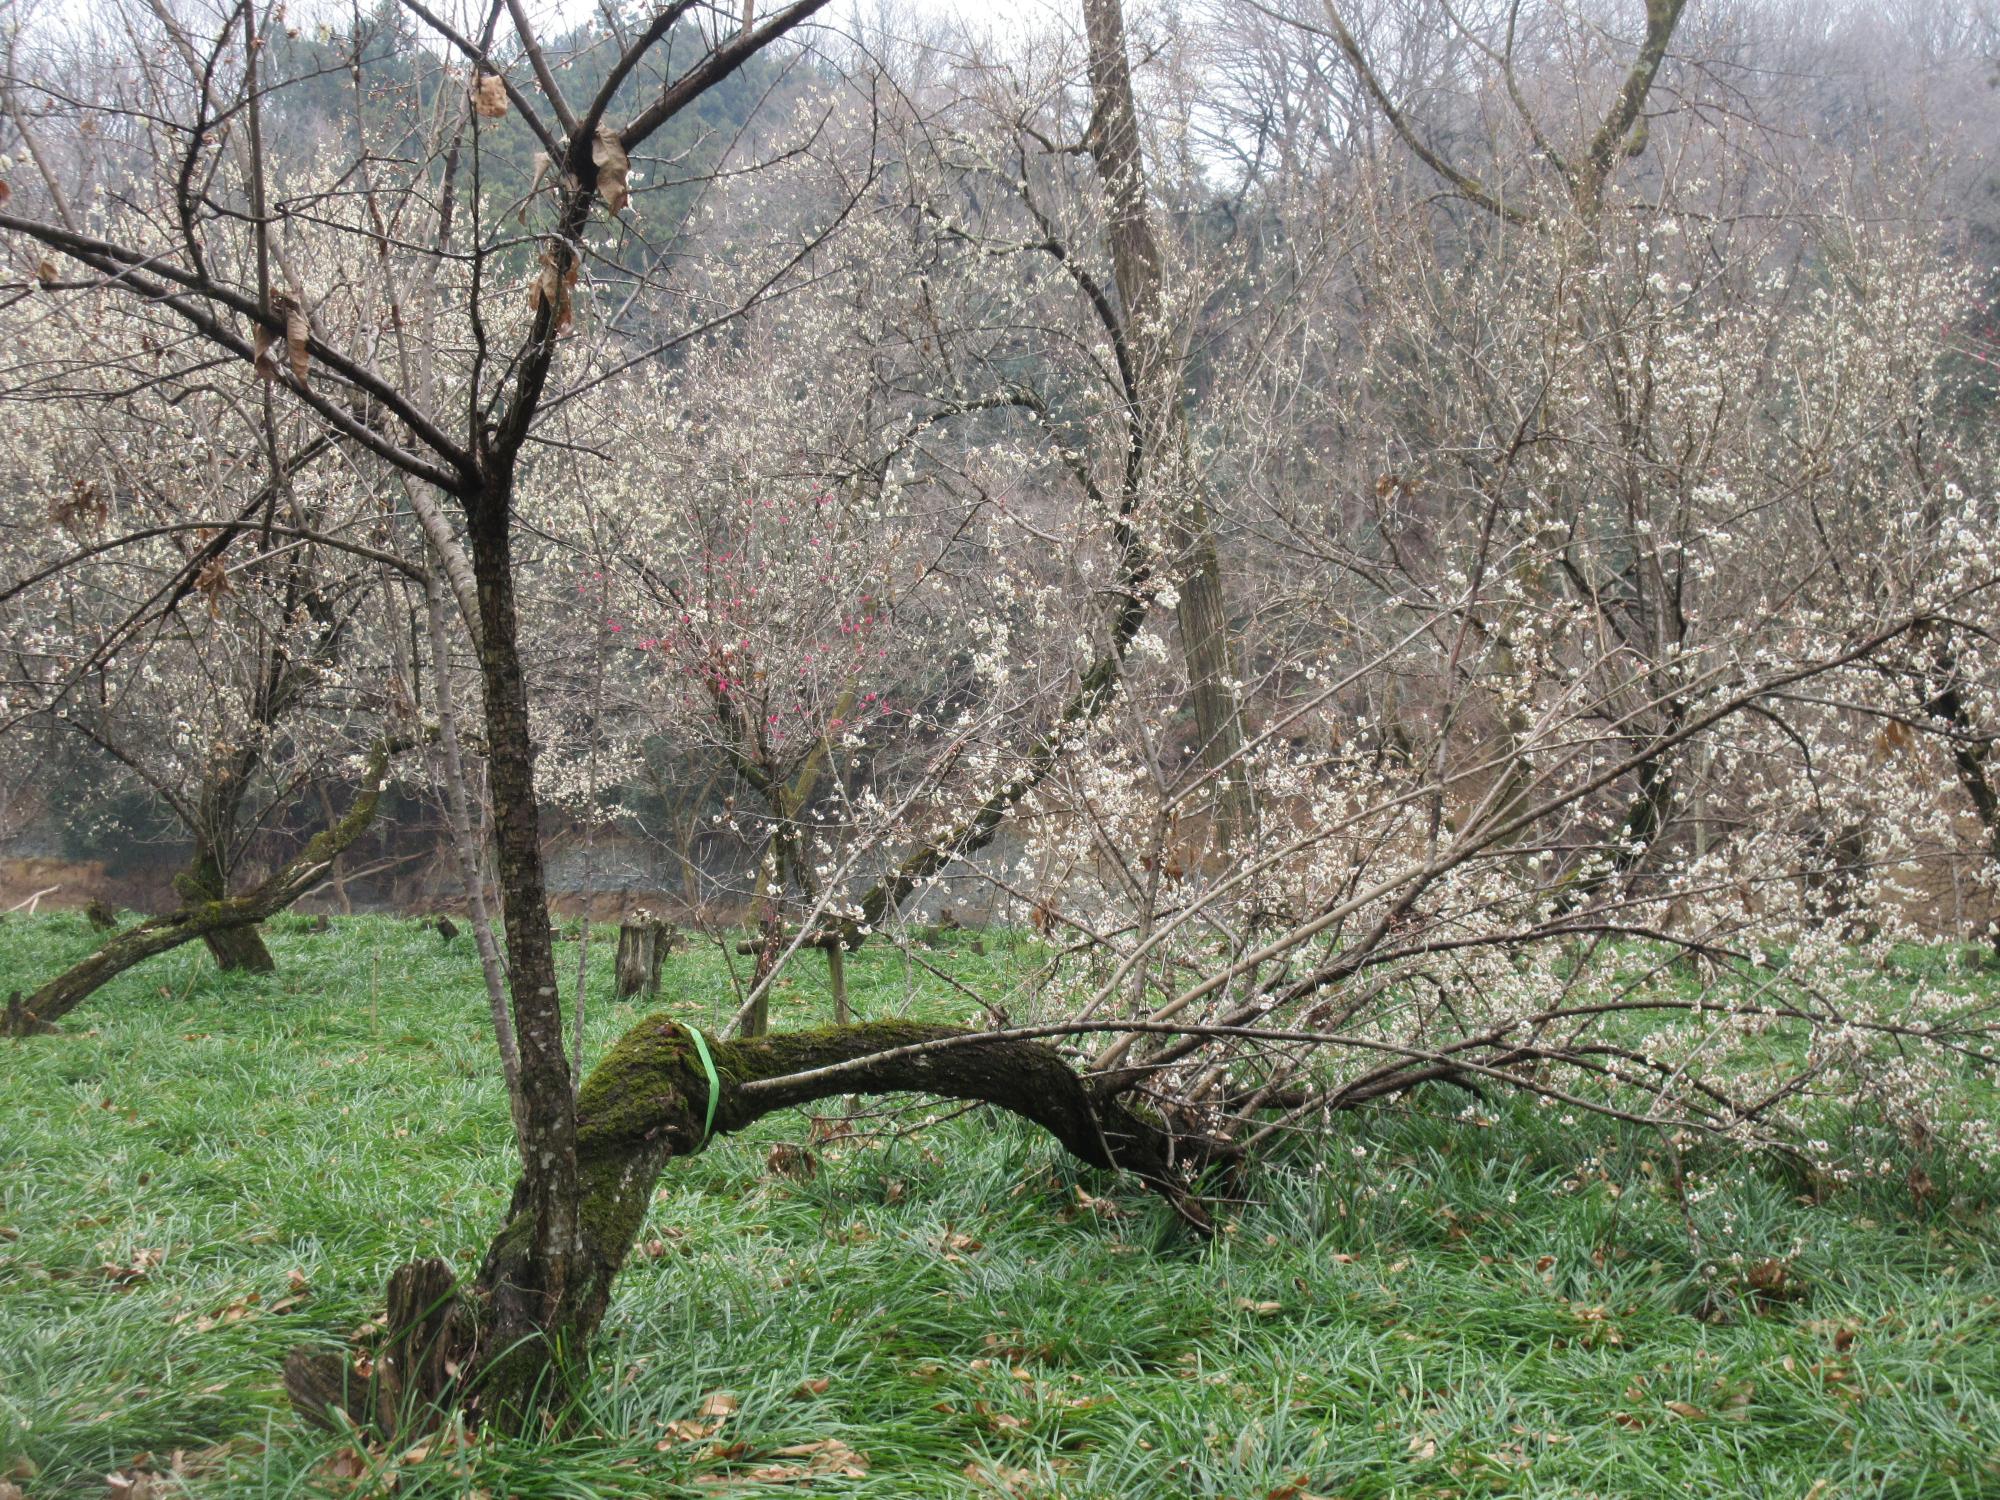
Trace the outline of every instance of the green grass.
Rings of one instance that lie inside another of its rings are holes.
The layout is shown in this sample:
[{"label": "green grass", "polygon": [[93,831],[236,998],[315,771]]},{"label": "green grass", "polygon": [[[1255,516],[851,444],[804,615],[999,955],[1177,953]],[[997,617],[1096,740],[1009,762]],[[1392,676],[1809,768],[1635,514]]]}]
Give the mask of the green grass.
[{"label": "green grass", "polygon": [[[1133,1184],[1079,1168],[1027,1128],[978,1112],[907,1137],[819,1146],[820,1174],[798,1183],[766,1170],[772,1142],[805,1139],[804,1120],[780,1116],[675,1168],[662,1183],[643,1254],[625,1275],[572,1427],[540,1441],[484,1441],[457,1451],[364,1454],[365,1473],[289,1415],[276,1384],[282,1353],[298,1341],[343,1341],[375,1314],[388,1272],[415,1252],[470,1260],[496,1225],[510,1182],[506,1127],[471,946],[389,918],[341,921],[325,936],[287,918],[272,933],[278,975],[228,978],[188,950],[127,975],[70,1018],[68,1035],[0,1046],[0,1469],[34,1497],[101,1494],[111,1470],[182,1471],[160,1494],[486,1496],[834,1495],[1291,1496],[1964,1496],[2000,1494],[2000,1239],[1991,1202],[1973,1192],[1925,1209],[1888,1184],[1812,1205],[1777,1175],[1717,1159],[1687,1204],[1651,1136],[1526,1106],[1484,1105],[1491,1127],[1462,1123],[1454,1094],[1338,1122],[1325,1146],[1260,1170],[1213,1245],[1199,1245]],[[0,925],[0,994],[89,949],[80,918]],[[727,1008],[718,959],[697,953],[670,961],[677,1010],[714,1023]],[[892,952],[855,959],[850,988],[863,1015],[900,1003],[909,974]],[[761,1484],[750,1473],[813,1462],[778,1450],[833,1439],[867,1471]],[[1794,1298],[1764,1301],[1747,1284],[1762,1260],[1783,1261]],[[714,1390],[740,1403],[711,1437],[684,1440]],[[596,1049],[639,1012],[593,995]],[[950,964],[1004,969],[1005,943],[953,950]],[[776,1024],[821,1014],[809,987],[779,997]],[[609,943],[593,949],[594,975],[608,979]]]}]

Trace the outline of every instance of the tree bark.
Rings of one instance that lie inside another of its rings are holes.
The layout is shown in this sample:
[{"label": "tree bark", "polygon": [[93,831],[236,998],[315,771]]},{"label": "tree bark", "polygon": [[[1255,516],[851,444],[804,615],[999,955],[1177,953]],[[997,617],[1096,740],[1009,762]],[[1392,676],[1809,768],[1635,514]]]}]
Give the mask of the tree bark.
[{"label": "tree bark", "polygon": [[[1050,1045],[910,1022],[875,1023],[708,1043],[721,1088],[714,1110],[714,1135],[741,1131],[769,1113],[841,1094],[917,1093],[995,1105],[1043,1127],[1075,1156],[1093,1166],[1129,1170],[1198,1224],[1207,1219],[1187,1189],[1196,1168],[1229,1157],[1229,1146],[1206,1137],[1175,1134],[1167,1125],[1104,1096]],[[453,1408],[506,1427],[520,1424],[530,1412],[504,1306],[532,1276],[537,1225],[525,1191],[517,1188],[514,1209],[469,1287],[457,1288],[443,1261],[412,1261],[391,1280],[389,1332],[368,1380],[355,1375],[345,1354],[296,1348],[286,1362],[286,1387],[305,1417],[327,1424],[331,1407],[393,1439],[428,1430]],[[671,1160],[703,1149],[710,1087],[687,1029],[661,1014],[635,1024],[591,1073],[578,1097],[577,1179],[581,1196],[578,1239],[559,1316],[541,1334],[543,1352],[582,1363],[647,1211],[658,1176]],[[831,1075],[815,1071],[842,1064],[855,1064]]]},{"label": "tree bark", "polygon": [[1176,616],[1193,701],[1200,763],[1216,778],[1216,840],[1225,849],[1253,830],[1254,812],[1243,757],[1245,738],[1237,689],[1237,667],[1212,520],[1192,459],[1182,387],[1184,362],[1166,326],[1165,280],[1161,250],[1152,224],[1132,80],[1127,59],[1121,0],[1084,0],[1094,124],[1088,140],[1109,207],[1108,242],[1139,394],[1144,463],[1152,488],[1165,505],[1164,530],[1180,567]]},{"label": "tree bark", "polygon": [[[198,800],[193,853],[188,869],[175,878],[173,885],[185,904],[210,903],[227,898],[229,874],[224,852],[233,840],[238,811],[258,756],[253,748],[230,753],[209,767],[207,779]],[[275,963],[255,926],[216,928],[200,934],[220,970],[265,973],[275,971]]]},{"label": "tree bark", "polygon": [[396,746],[384,741],[372,750],[359,794],[345,815],[315,836],[298,856],[252,891],[235,897],[188,899],[182,907],[115,935],[91,955],[41,987],[23,1003],[11,1005],[0,1018],[0,1034],[22,1036],[45,1032],[104,984],[142,961],[196,939],[234,941],[247,932],[260,952],[264,947],[256,932],[257,924],[287,907],[322,879],[327,868],[372,822]]},{"label": "tree bark", "polygon": [[468,538],[480,605],[480,662],[487,733],[489,798],[493,815],[509,983],[520,1068],[516,1134],[523,1167],[510,1216],[522,1239],[502,1274],[484,1284],[489,1347],[498,1350],[493,1386],[503,1406],[525,1411],[560,1350],[547,1337],[571,1324],[578,1254],[576,1108],[564,1040],[542,861],[527,688],[520,661],[511,557],[512,456],[491,454],[482,489],[466,505]]}]

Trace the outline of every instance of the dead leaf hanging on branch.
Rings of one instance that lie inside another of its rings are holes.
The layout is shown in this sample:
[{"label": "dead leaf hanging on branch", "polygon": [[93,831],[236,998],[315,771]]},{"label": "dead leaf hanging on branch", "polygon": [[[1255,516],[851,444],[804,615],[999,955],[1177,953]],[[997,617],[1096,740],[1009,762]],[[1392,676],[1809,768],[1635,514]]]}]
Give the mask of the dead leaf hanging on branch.
[{"label": "dead leaf hanging on branch", "polygon": [[51,501],[50,518],[56,525],[77,535],[100,530],[108,518],[109,506],[98,484],[82,479],[72,480],[69,493]]},{"label": "dead leaf hanging on branch", "polygon": [[497,74],[480,72],[476,74],[470,94],[474,111],[480,118],[497,119],[504,117],[508,113],[509,103],[503,79]]},{"label": "dead leaf hanging on branch", "polygon": [[[302,304],[297,298],[282,292],[271,295],[272,316],[283,320],[287,359],[294,378],[302,385],[307,383],[309,361],[308,356],[309,322]],[[267,325],[260,323],[255,330],[253,366],[262,378],[275,381],[281,374],[271,353],[278,341],[277,334]]]},{"label": "dead leaf hanging on branch", "polygon": [[211,618],[219,617],[221,600],[233,591],[226,562],[219,556],[209,559],[198,571],[192,587],[206,599]]},{"label": "dead leaf hanging on branch", "polygon": [[529,308],[538,312],[545,302],[552,309],[552,329],[560,333],[569,326],[572,318],[572,302],[571,291],[577,281],[577,261],[574,255],[564,253],[559,245],[552,241],[545,246],[536,272],[529,282],[528,291]]},{"label": "dead leaf hanging on branch", "polygon": [[597,189],[611,215],[617,216],[629,200],[629,160],[616,131],[600,126],[597,131],[592,150],[592,157],[597,170]]}]

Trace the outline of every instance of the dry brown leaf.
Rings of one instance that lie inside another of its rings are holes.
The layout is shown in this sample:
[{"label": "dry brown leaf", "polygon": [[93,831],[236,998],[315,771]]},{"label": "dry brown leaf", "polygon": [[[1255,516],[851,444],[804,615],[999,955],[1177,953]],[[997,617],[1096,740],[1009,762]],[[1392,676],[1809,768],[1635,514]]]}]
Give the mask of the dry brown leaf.
[{"label": "dry brown leaf", "polygon": [[781,1458],[806,1458],[812,1472],[854,1478],[865,1477],[868,1471],[868,1458],[839,1439],[829,1438],[811,1442],[792,1445],[774,1450],[774,1456]]},{"label": "dry brown leaf", "polygon": [[738,1398],[730,1392],[717,1390],[707,1393],[699,1410],[699,1415],[705,1418],[723,1419],[736,1412],[740,1406]]},{"label": "dry brown leaf", "polygon": [[[24,1492],[19,1486],[7,1481],[0,1481],[0,1500],[25,1500]],[[0,198],[0,203],[4,203],[4,198]]]},{"label": "dry brown leaf", "polygon": [[982,1400],[974,1402],[974,1410],[985,1422],[989,1428],[997,1432],[1023,1431],[1028,1428],[1027,1420],[1009,1413],[994,1411],[988,1402]]},{"label": "dry brown leaf", "polygon": [[576,258],[560,250],[556,243],[551,242],[544,247],[536,272],[529,281],[528,298],[530,310],[539,310],[545,303],[552,309],[552,331],[561,332],[570,325],[573,311],[571,293],[578,276]]},{"label": "dry brown leaf", "polygon": [[823,1377],[804,1380],[793,1392],[794,1398],[805,1399],[826,1393],[830,1386],[830,1379]]},{"label": "dry brown leaf", "polygon": [[818,1164],[811,1151],[795,1143],[782,1141],[773,1144],[767,1155],[767,1168],[772,1174],[800,1181],[810,1180],[816,1175]]},{"label": "dry brown leaf", "polygon": [[302,303],[290,295],[278,293],[272,296],[272,311],[283,318],[285,323],[287,350],[290,367],[295,378],[303,387],[308,381],[308,345],[310,334],[309,322]]},{"label": "dry brown leaf", "polygon": [[616,131],[608,127],[599,126],[593,143],[592,159],[597,171],[597,190],[611,216],[617,216],[629,200],[629,160]]},{"label": "dry brown leaf", "polygon": [[1707,1415],[1702,1409],[1684,1401],[1671,1400],[1663,1403],[1667,1411],[1686,1420],[1702,1420]]},{"label": "dry brown leaf", "polygon": [[986,1464],[975,1460],[966,1464],[962,1471],[965,1476],[982,1486],[1010,1496],[1026,1496],[1034,1493],[1040,1488],[1036,1476],[1027,1469],[1010,1467],[1002,1464]]},{"label": "dry brown leaf", "polygon": [[1239,1297],[1234,1300],[1237,1307],[1265,1317],[1275,1315],[1281,1310],[1282,1304],[1276,1300],[1254,1301],[1246,1297]]},{"label": "dry brown leaf", "polygon": [[100,1268],[106,1279],[120,1285],[129,1285],[147,1278],[148,1274],[162,1262],[165,1251],[155,1248],[141,1248],[133,1252],[130,1264],[122,1266],[114,1263],[104,1263]]},{"label": "dry brown leaf", "polygon": [[495,119],[504,117],[508,113],[509,103],[503,79],[497,74],[481,72],[476,75],[471,91],[471,99],[474,112],[482,118]]},{"label": "dry brown leaf", "polygon": [[693,1419],[675,1419],[664,1424],[667,1436],[655,1444],[656,1451],[665,1451],[678,1443],[703,1441],[713,1435],[721,1425],[721,1418],[708,1421],[700,1421]]},{"label": "dry brown leaf", "polygon": [[194,589],[203,595],[206,600],[211,618],[219,618],[221,600],[233,591],[227,566],[221,556],[211,558],[199,569],[193,582]]},{"label": "dry brown leaf", "polygon": [[[273,293],[271,300],[271,315],[283,322],[287,361],[294,377],[302,385],[307,382],[309,323],[302,304],[286,292]],[[262,379],[273,381],[280,379],[280,369],[272,354],[278,342],[278,335],[267,325],[260,323],[253,332],[253,368]]]}]

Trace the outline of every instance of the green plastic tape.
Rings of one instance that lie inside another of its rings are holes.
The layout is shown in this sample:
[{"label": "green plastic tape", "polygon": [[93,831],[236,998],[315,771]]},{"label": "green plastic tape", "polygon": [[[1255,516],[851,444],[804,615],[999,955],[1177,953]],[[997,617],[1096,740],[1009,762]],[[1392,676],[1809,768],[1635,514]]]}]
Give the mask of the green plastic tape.
[{"label": "green plastic tape", "polygon": [[699,1028],[687,1027],[705,1072],[709,1088],[706,1119],[704,1130],[704,1141],[712,1137],[714,1120],[720,1092],[720,1080],[705,1038]]}]

